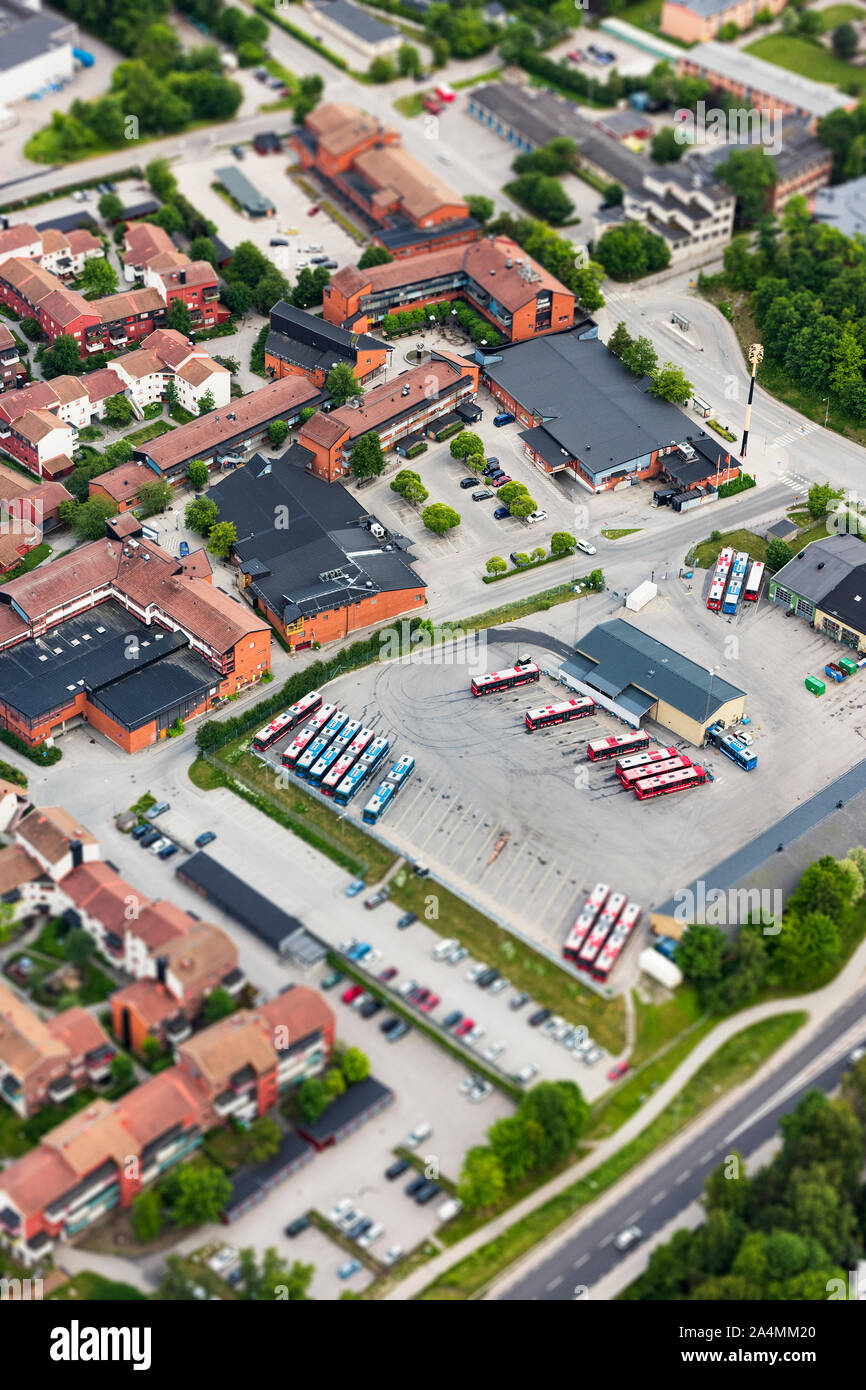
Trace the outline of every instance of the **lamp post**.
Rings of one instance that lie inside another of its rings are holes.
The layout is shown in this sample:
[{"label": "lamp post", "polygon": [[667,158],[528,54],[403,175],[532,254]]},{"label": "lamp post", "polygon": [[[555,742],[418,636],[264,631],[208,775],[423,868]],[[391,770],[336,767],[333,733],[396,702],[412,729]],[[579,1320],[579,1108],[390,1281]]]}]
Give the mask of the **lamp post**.
[{"label": "lamp post", "polygon": [[826,398],[824,398],[825,409],[824,428],[828,427],[827,426],[829,414],[829,396]]},{"label": "lamp post", "polygon": [[759,343],[754,343],[750,345],[748,356],[752,367],[746,413],[745,424],[741,448],[741,456],[745,458],[747,451],[751,411],[753,398],[755,379],[757,368],[763,359],[764,352],[763,345]]}]

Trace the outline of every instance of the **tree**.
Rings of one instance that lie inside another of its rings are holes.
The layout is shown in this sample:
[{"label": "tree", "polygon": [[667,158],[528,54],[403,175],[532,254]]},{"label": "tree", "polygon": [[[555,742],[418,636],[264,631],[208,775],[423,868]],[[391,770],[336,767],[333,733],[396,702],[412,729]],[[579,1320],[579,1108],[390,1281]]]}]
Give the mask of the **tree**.
[{"label": "tree", "polygon": [[524,519],[537,510],[537,501],[527,494],[521,494],[510,503],[509,511],[511,515],[519,519]]},{"label": "tree", "polygon": [[465,1156],[463,1167],[457,1187],[458,1198],[468,1211],[475,1212],[495,1205],[505,1193],[506,1186],[504,1174],[497,1158],[492,1149],[480,1145],[469,1149]]},{"label": "tree", "polygon": [[389,487],[408,502],[416,504],[426,500],[429,495],[418,474],[412,470],[401,469],[391,483]]},{"label": "tree", "polygon": [[204,497],[197,497],[187,504],[185,511],[185,523],[188,529],[193,530],[202,535],[207,535],[217,520],[218,514],[217,504],[211,499]]},{"label": "tree", "polygon": [[816,519],[820,519],[826,515],[830,507],[830,501],[841,495],[834,490],[828,482],[814,484],[809,488],[807,503],[810,516]]},{"label": "tree", "polygon": [[653,375],[650,393],[661,399],[681,404],[686,402],[693,393],[693,385],[686,379],[683,370],[670,362],[665,362]]},{"label": "tree", "polygon": [[337,363],[329,372],[326,379],[326,387],[337,406],[342,406],[352,397],[363,395],[363,389],[349,363]]},{"label": "tree", "polygon": [[625,366],[636,376],[640,378],[651,376],[656,372],[658,365],[658,359],[653,345],[650,339],[642,335],[627,345],[622,354],[622,360]]},{"label": "tree", "polygon": [[495,209],[495,205],[492,199],[483,195],[475,194],[467,194],[464,200],[468,207],[470,216],[484,225],[492,219]]},{"label": "tree", "polygon": [[60,515],[62,520],[71,525],[80,540],[95,540],[105,536],[105,521],[116,514],[117,508],[113,502],[106,498],[95,496],[81,502],[60,502]]},{"label": "tree", "polygon": [[163,1218],[158,1191],[152,1187],[141,1191],[131,1200],[130,1217],[133,1232],[137,1241],[142,1244],[146,1244],[154,1240],[161,1234],[163,1226]]},{"label": "tree", "polygon": [[718,927],[704,923],[694,923],[683,934],[676,951],[676,962],[687,978],[701,989],[714,985],[721,980],[723,969],[723,958],[727,943],[725,935]]},{"label": "tree", "polygon": [[133,418],[133,407],[131,402],[125,395],[118,393],[108,399],[105,406],[105,419],[108,424],[117,427],[127,426]]},{"label": "tree", "polygon": [[238,1287],[245,1299],[272,1303],[277,1299],[287,1299],[291,1301],[303,1301],[309,1298],[308,1290],[316,1268],[311,1264],[305,1265],[295,1261],[287,1268],[273,1246],[266,1249],[259,1265],[254,1247],[240,1249],[241,1278]]},{"label": "tree", "polygon": [[527,173],[520,176],[507,186],[507,191],[517,201],[523,204],[547,222],[557,225],[566,221],[574,211],[574,205],[566,194],[558,178],[538,173]]},{"label": "tree", "polygon": [[177,191],[177,181],[171,170],[167,160],[163,158],[159,158],[148,163],[145,169],[145,177],[152,192],[164,202],[171,201]]},{"label": "tree", "polygon": [[178,391],[174,377],[170,374],[166,380],[164,396],[165,403],[168,407],[170,413],[178,409],[180,404]]},{"label": "tree", "polygon": [[215,399],[212,390],[208,388],[201,395],[198,399],[198,414],[201,416],[211,412],[215,407]]},{"label": "tree", "polygon": [[30,316],[26,316],[20,322],[20,327],[26,338],[33,342],[37,342],[42,336],[42,330],[38,321]]},{"label": "tree", "polygon": [[859,46],[858,34],[851,22],[845,22],[836,26],[832,33],[832,45],[835,56],[843,61],[849,61],[855,54]]},{"label": "tree", "polygon": [[226,278],[233,284],[243,282],[252,290],[272,264],[256,245],[247,239],[238,244],[225,271]]},{"label": "tree", "polygon": [[846,869],[830,855],[825,855],[805,869],[796,888],[788,899],[788,910],[798,914],[819,913],[826,914],[838,923],[846,921],[854,895],[855,885]]},{"label": "tree", "polygon": [[189,335],[191,328],[191,319],[189,311],[181,298],[174,298],[171,303],[168,310],[166,321],[166,326],[181,333],[185,336]]},{"label": "tree", "polygon": [[325,1072],[323,1079],[323,1085],[330,1101],[337,1098],[346,1092],[346,1082],[343,1074],[338,1068],[334,1067]]},{"label": "tree", "polygon": [[193,1291],[194,1285],[192,1280],[185,1272],[177,1255],[169,1255],[166,1259],[166,1265],[165,1272],[157,1288],[156,1295],[159,1299],[173,1302],[180,1301],[194,1301],[197,1296]]},{"label": "tree", "polygon": [[426,507],[422,514],[422,521],[425,527],[435,534],[441,535],[459,525],[461,519],[458,513],[451,507],[446,504],[436,503]]},{"label": "tree", "polygon": [[260,1117],[253,1121],[249,1128],[248,1133],[250,1144],[250,1156],[253,1162],[262,1162],[274,1156],[279,1150],[282,1139],[282,1132],[278,1123],[272,1118],[266,1115]]},{"label": "tree", "polygon": [[512,558],[516,567],[524,567],[529,564],[529,557],[528,553],[520,551],[513,554]]},{"label": "tree", "polygon": [[220,558],[227,558],[231,547],[237,539],[237,532],[235,522],[221,521],[211,526],[208,535],[208,547],[209,551]]},{"label": "tree", "polygon": [[329,1104],[329,1098],[321,1081],[316,1078],[307,1078],[301,1085],[298,1091],[298,1100],[301,1117],[306,1122],[312,1124],[317,1121]]},{"label": "tree", "polygon": [[[323,297],[324,287],[330,279],[330,272],[321,266],[312,270],[305,268],[299,271],[294,290],[289,295],[274,295],[270,291],[267,297],[270,301],[269,307],[280,297],[290,297],[292,304],[297,307],[306,309],[320,302]],[[261,308],[261,304],[257,303],[257,307]],[[259,297],[257,289],[257,301]]]},{"label": "tree", "polygon": [[154,482],[145,484],[138,491],[139,504],[136,511],[142,519],[163,512],[170,503],[173,496],[173,490],[171,485],[165,481],[155,480]]},{"label": "tree", "polygon": [[774,162],[762,145],[741,150],[733,149],[727,159],[717,167],[717,175],[726,182],[737,197],[737,222],[742,225],[752,225],[765,216],[770,206],[771,192],[777,180],[777,173]]},{"label": "tree", "polygon": [[622,359],[626,350],[631,346],[634,341],[627,329],[624,321],[620,321],[616,326],[607,343],[608,350],[616,357]]},{"label": "tree", "polygon": [[252,306],[253,300],[253,291],[243,280],[237,280],[228,284],[222,296],[224,303],[232,314],[241,317],[247,313]]},{"label": "tree", "polygon": [[103,257],[94,257],[85,261],[81,277],[81,286],[88,298],[96,298],[110,295],[116,292],[118,287],[118,277],[112,265]]},{"label": "tree", "polygon": [[169,1182],[172,1221],[178,1226],[188,1226],[217,1221],[232,1193],[231,1183],[225,1173],[213,1164],[205,1166],[185,1166],[175,1170]]},{"label": "tree", "polygon": [[119,1089],[127,1088],[134,1081],[134,1068],[131,1060],[125,1053],[119,1052],[112,1057],[109,1068],[114,1085]]},{"label": "tree", "polygon": [[614,207],[621,206],[624,200],[624,190],[621,184],[615,181],[605,184],[603,191],[603,206],[608,207]]},{"label": "tree", "polygon": [[199,236],[192,239],[189,248],[189,255],[193,261],[204,261],[210,264],[214,269],[218,269],[218,260],[214,243],[209,236]]},{"label": "tree", "polygon": [[561,531],[552,534],[551,538],[550,547],[552,555],[564,555],[573,553],[576,548],[576,538],[569,533]]},{"label": "tree", "polygon": [[508,506],[520,497],[528,496],[528,488],[523,484],[516,481],[512,481],[499,488],[497,492],[497,500]]},{"label": "tree", "polygon": [[489,575],[495,575],[505,572],[508,568],[507,563],[501,556],[493,556],[486,563],[486,570]]},{"label": "tree", "polygon": [[418,49],[407,43],[402,43],[397,52],[397,68],[401,76],[418,76],[422,70],[422,64]]},{"label": "tree", "polygon": [[773,538],[767,543],[766,560],[768,568],[774,572],[782,568],[793,558],[793,551],[787,543],[777,538]]},{"label": "tree", "polygon": [[234,1012],[234,1002],[230,994],[224,989],[219,987],[212,990],[205,998],[202,1008],[202,1016],[206,1027],[214,1024]]},{"label": "tree", "polygon": [[342,1058],[341,1067],[344,1076],[348,1084],[351,1085],[365,1079],[370,1074],[370,1063],[366,1055],[356,1047],[349,1047]]},{"label": "tree", "polygon": [[123,201],[116,193],[109,193],[102,194],[98,202],[98,210],[101,217],[108,222],[115,223],[119,221],[123,215],[124,209]]},{"label": "tree", "polygon": [[462,431],[452,439],[449,449],[451,457],[457,459],[463,459],[470,455],[483,455],[484,445],[480,436],[474,432]]},{"label": "tree", "polygon": [[311,74],[300,78],[298,94],[293,109],[293,119],[296,125],[302,125],[307,117],[317,104],[324,88],[324,80],[317,74]]},{"label": "tree", "polygon": [[202,491],[207,485],[209,477],[209,472],[206,464],[200,460],[194,460],[189,464],[188,473],[189,482],[196,491]]},{"label": "tree", "polygon": [[378,56],[372,60],[367,71],[367,76],[370,81],[380,84],[392,81],[396,74],[393,62],[386,56]]},{"label": "tree", "polygon": [[665,126],[656,132],[652,138],[650,148],[652,160],[661,165],[679,160],[685,152],[686,145],[677,138],[677,132],[673,126]]},{"label": "tree", "polygon": [[149,1036],[144,1038],[141,1045],[141,1054],[146,1064],[151,1067],[163,1056],[163,1047],[160,1041],[156,1037]]},{"label": "tree", "polygon": [[270,422],[268,429],[268,435],[270,443],[273,447],[278,448],[285,442],[289,432],[289,426],[285,421],[277,419]]},{"label": "tree", "polygon": [[68,334],[61,334],[54,341],[50,347],[45,350],[42,360],[42,370],[44,378],[49,379],[62,375],[75,375],[81,366],[79,345],[74,337]]},{"label": "tree", "polygon": [[360,436],[353,447],[350,466],[353,476],[357,478],[380,475],[386,465],[379,435],[374,431],[370,431]]},{"label": "tree", "polygon": [[623,225],[612,228],[604,233],[595,247],[595,257],[610,277],[619,280],[637,279],[649,273],[666,268],[670,261],[670,250],[661,237],[636,222],[627,222]]},{"label": "tree", "polygon": [[357,268],[362,270],[390,263],[395,258],[382,246],[369,245],[364,249],[357,263]]}]

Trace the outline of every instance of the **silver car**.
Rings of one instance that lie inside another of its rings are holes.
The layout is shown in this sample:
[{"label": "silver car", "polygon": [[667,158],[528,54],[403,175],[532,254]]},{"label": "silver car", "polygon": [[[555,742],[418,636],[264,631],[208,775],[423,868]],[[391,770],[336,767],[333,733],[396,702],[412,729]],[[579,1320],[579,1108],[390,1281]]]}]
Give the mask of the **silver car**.
[{"label": "silver car", "polygon": [[468,955],[468,951],[464,947],[460,946],[449,954],[446,959],[448,964],[452,966],[460,964]]},{"label": "silver car", "polygon": [[586,1064],[591,1066],[596,1064],[601,1060],[603,1053],[599,1047],[594,1047],[587,1052],[583,1054],[583,1060]]}]

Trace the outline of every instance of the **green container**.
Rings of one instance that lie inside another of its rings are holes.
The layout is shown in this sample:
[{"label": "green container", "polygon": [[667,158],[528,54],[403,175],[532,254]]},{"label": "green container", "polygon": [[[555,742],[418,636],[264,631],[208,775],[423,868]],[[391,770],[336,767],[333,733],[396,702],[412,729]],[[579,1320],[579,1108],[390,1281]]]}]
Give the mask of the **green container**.
[{"label": "green container", "polygon": [[839,658],[837,663],[849,676],[856,675],[858,668],[857,662],[849,657],[844,656]]},{"label": "green container", "polygon": [[812,676],[805,677],[805,688],[818,697],[822,695],[826,692],[826,686],[824,682],[817,678]]}]

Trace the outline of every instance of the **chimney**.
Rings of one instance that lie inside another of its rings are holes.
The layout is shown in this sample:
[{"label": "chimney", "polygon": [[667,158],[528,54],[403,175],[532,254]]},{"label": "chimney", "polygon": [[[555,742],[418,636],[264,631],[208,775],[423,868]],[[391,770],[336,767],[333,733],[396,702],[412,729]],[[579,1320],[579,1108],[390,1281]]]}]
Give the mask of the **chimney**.
[{"label": "chimney", "polygon": [[509,256],[506,261],[506,268],[511,269],[513,265],[512,258]]},{"label": "chimney", "polygon": [[163,957],[158,957],[156,962],[157,970],[157,977],[158,982],[164,984],[166,979],[167,969],[166,959]]},{"label": "chimney", "polygon": [[83,847],[80,840],[70,841],[70,848],[72,859],[73,868],[79,867],[83,862]]},{"label": "chimney", "polygon": [[180,284],[186,284],[186,270],[182,268],[179,272],[179,280]]}]

